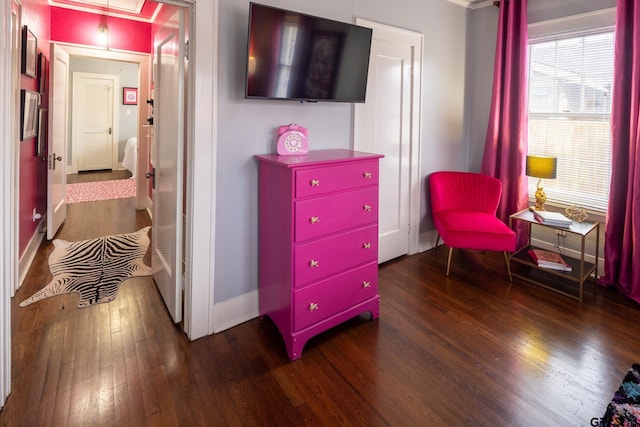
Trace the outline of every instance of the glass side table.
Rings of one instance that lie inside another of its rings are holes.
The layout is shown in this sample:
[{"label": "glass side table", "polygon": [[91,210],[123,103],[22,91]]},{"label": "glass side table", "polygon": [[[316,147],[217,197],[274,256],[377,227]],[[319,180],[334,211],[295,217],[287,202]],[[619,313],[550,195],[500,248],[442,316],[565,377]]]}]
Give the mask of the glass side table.
[{"label": "glass side table", "polygon": [[[599,222],[573,222],[569,228],[558,227],[541,223],[535,219],[533,213],[528,208],[509,216],[509,225],[512,230],[518,221],[526,223],[528,228],[528,244],[518,249],[509,257],[513,276],[582,302],[583,298],[584,283],[592,274],[597,278],[599,247]],[[533,225],[553,229],[557,234],[559,229],[567,235],[576,235],[581,241],[580,256],[579,260],[562,253],[563,259],[572,267],[572,271],[562,271],[539,267],[531,258],[528,252],[529,249],[541,249],[531,245],[531,229]],[[588,236],[595,231],[595,263],[585,261],[586,240]],[[577,284],[577,293],[574,291]]]}]

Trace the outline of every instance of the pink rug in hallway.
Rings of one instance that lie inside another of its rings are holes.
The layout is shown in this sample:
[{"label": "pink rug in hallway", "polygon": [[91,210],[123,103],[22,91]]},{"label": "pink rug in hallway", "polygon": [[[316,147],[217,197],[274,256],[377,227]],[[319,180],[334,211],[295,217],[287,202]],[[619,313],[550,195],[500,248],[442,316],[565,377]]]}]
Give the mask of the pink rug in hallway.
[{"label": "pink rug in hallway", "polygon": [[121,179],[119,180],[113,180],[93,182],[81,183],[67,184],[66,189],[66,203],[79,203],[115,199],[135,197],[136,193],[136,179]]}]

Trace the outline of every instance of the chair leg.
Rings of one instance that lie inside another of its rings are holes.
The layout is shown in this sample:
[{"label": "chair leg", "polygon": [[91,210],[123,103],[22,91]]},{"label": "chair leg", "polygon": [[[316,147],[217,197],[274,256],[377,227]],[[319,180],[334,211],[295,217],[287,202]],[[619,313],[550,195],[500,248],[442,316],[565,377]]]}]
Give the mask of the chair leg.
[{"label": "chair leg", "polygon": [[446,274],[447,278],[449,276],[450,266],[452,257],[453,247],[450,247],[448,257],[447,267]]},{"label": "chair leg", "polygon": [[507,267],[509,281],[512,282],[512,277],[510,267],[510,263],[509,256],[507,252],[508,251],[504,251],[504,255]]},{"label": "chair leg", "polygon": [[439,241],[440,241],[440,236],[441,235],[437,234],[437,238],[435,246],[435,249],[437,249]]}]

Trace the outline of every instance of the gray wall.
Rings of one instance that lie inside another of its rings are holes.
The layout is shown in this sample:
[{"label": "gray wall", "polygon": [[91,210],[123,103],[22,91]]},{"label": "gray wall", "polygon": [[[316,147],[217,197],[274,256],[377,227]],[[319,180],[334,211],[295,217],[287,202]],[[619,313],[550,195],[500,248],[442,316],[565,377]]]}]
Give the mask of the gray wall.
[{"label": "gray wall", "polygon": [[[264,0],[265,4],[352,23],[356,17],[424,33],[422,109],[422,186],[431,172],[445,169],[478,171],[481,163],[490,104],[498,8],[492,7],[470,10],[444,0],[400,0],[390,3],[386,0],[327,0],[320,2],[308,2],[300,0]],[[309,127],[310,149],[352,148],[352,106],[348,104],[317,103],[311,104],[283,101],[244,100],[244,72],[249,0],[220,0],[219,118],[218,182],[216,236],[216,303],[256,290],[258,281],[257,223],[258,167],[253,155],[275,152],[274,130],[280,124],[297,123]],[[615,0],[529,0],[530,23],[615,6]],[[422,192],[420,233],[426,233],[433,228],[429,219],[426,192]]]},{"label": "gray wall", "polygon": [[[70,99],[73,100],[73,72],[119,75],[120,87],[116,89],[118,97],[116,98],[119,124],[119,131],[116,139],[119,145],[119,154],[118,161],[122,162],[124,154],[124,150],[128,137],[137,136],[138,110],[138,106],[134,105],[122,105],[122,87],[132,87],[137,88],[139,79],[138,64],[118,61],[83,57],[71,56],[69,61],[70,77],[69,88],[70,86]],[[68,165],[72,164],[73,153],[72,150],[71,132],[69,132],[68,153]],[[71,116],[69,118],[69,129],[72,129]]]},{"label": "gray wall", "polygon": [[[482,9],[470,10],[467,25],[467,50],[466,54],[468,66],[466,72],[465,115],[465,140],[468,146],[468,168],[472,171],[479,171],[482,159],[491,99],[492,82],[495,53],[495,44],[498,15],[498,7],[487,7]],[[616,7],[616,0],[528,0],[528,21],[532,23],[561,18]]]},{"label": "gray wall", "polygon": [[[352,148],[352,105],[332,103],[304,104],[286,101],[244,100],[245,61],[249,0],[221,0],[219,14],[219,107],[216,242],[216,303],[256,290],[258,283],[258,243],[257,238],[258,166],[253,155],[275,152],[274,130],[278,125],[297,123],[309,128],[310,149]],[[452,168],[465,169],[466,165],[463,126],[466,9],[444,0],[399,0],[391,4],[386,0],[327,0],[315,2],[296,0],[262,1],[274,6],[351,23],[358,17],[423,33],[425,37],[423,73],[422,146],[423,177],[437,169]],[[423,212],[427,211],[423,200]]]}]

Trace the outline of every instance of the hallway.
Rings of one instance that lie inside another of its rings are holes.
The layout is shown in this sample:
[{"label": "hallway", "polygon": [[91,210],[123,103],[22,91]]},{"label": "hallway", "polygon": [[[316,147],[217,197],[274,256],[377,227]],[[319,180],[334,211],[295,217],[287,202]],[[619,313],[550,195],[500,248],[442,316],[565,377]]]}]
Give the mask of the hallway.
[{"label": "hallway", "polygon": [[[0,417],[1,425],[87,425],[100,420],[128,424],[145,424],[145,408],[153,402],[144,391],[148,387],[166,389],[168,384],[147,384],[148,374],[156,365],[159,352],[170,355],[170,349],[160,348],[168,333],[179,342],[186,339],[178,327],[173,326],[151,277],[132,278],[123,284],[115,301],[83,309],[76,308],[78,294],[68,294],[49,298],[24,308],[18,307],[18,303],[51,281],[47,259],[53,248],[52,243],[44,241],[23,284],[12,301],[13,390]],[[134,199],[118,199],[99,202],[73,204],[68,206],[67,220],[58,233],[57,238],[74,241],[114,234],[133,232],[151,223],[146,212],[134,210]],[[151,263],[148,252],[144,262]]]}]

